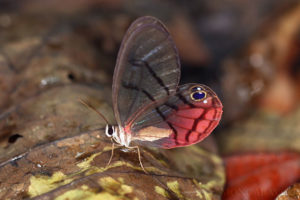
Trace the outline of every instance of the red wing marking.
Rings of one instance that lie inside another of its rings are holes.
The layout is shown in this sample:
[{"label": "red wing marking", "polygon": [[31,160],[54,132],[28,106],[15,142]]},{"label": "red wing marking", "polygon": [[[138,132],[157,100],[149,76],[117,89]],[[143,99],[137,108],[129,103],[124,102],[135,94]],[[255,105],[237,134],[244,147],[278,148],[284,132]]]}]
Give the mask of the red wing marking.
[{"label": "red wing marking", "polygon": [[178,143],[178,145],[183,145],[187,142],[185,140],[185,136],[189,131],[190,130],[186,129],[179,127],[175,127],[177,128],[173,127],[175,128],[178,134],[177,135],[176,140]]},{"label": "red wing marking", "polygon": [[206,130],[210,125],[210,121],[206,120],[199,120],[197,123],[196,127],[196,131],[199,133],[204,133]]},{"label": "red wing marking", "polygon": [[179,110],[175,113],[177,116],[193,119],[199,118],[203,113],[204,111],[204,109],[200,108],[191,108],[189,109],[185,109]]},{"label": "red wing marking", "polygon": [[215,120],[215,115],[217,111],[215,109],[211,109],[207,111],[204,117],[205,119],[210,120]]},{"label": "red wing marking", "polygon": [[192,143],[193,143],[197,142],[199,134],[198,132],[193,131],[189,133],[189,135],[188,140]]},{"label": "red wing marking", "polygon": [[182,117],[176,115],[172,115],[167,118],[167,120],[168,122],[175,126],[180,127],[185,129],[189,129],[188,130],[192,128],[194,121],[194,119]]}]

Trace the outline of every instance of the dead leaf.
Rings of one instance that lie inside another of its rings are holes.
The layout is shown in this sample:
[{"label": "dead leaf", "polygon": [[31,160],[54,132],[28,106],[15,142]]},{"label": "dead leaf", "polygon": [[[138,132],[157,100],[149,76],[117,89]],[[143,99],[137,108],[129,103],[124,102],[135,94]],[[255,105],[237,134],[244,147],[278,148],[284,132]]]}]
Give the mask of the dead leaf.
[{"label": "dead leaf", "polygon": [[142,161],[149,174],[145,174],[140,167],[138,160],[137,153],[124,148],[116,149],[112,163],[106,169],[105,167],[111,154],[111,142],[105,142],[103,131],[93,131],[68,138],[55,141],[35,148],[6,162],[2,163],[0,167],[0,197],[6,199],[26,198],[43,199],[63,199],[75,197],[85,198],[122,199],[120,198],[131,199],[147,199],[151,198],[160,199],[218,199],[222,192],[223,184],[225,180],[223,168],[221,159],[214,155],[195,146],[171,150],[166,150],[161,153],[156,149],[150,150],[142,149]]}]

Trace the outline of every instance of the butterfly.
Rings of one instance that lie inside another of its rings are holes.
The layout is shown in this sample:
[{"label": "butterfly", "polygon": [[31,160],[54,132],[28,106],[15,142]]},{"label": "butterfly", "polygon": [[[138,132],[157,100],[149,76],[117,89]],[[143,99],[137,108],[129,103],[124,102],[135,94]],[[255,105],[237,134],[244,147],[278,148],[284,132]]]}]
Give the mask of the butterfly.
[{"label": "butterfly", "polygon": [[[127,148],[137,148],[142,169],[146,172],[141,162],[140,155],[139,146],[144,146],[168,149],[191,145],[200,142],[210,134],[218,124],[221,118],[222,112],[222,104],[215,92],[205,85],[193,83],[178,86],[180,78],[180,62],[178,52],[172,38],[165,26],[156,18],[149,16],[145,16],[137,19],[133,22],[127,31],[122,41],[118,55],[113,77],[112,92],[112,99],[114,114],[118,125],[113,125],[107,124],[104,133],[116,143]],[[108,165],[112,159],[113,151],[112,152]]]}]

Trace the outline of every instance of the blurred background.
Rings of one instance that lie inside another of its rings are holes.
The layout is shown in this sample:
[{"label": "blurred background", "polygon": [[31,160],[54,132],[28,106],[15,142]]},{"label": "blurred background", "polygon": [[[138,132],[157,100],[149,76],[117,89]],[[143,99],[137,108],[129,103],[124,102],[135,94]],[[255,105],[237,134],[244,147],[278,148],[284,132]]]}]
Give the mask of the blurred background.
[{"label": "blurred background", "polygon": [[[117,53],[124,34],[131,22],[140,16],[149,15],[159,18],[168,28],[179,50],[182,68],[181,84],[193,82],[206,84],[216,91],[224,105],[224,114],[220,125],[212,135],[213,146],[205,145],[222,156],[227,167],[227,175],[251,163],[260,163],[244,173],[249,177],[256,176],[266,180],[261,186],[254,186],[230,176],[227,180],[227,186],[246,193],[251,193],[247,189],[252,188],[253,195],[260,195],[265,199],[274,198],[287,187],[300,179],[300,65],[300,5],[298,0],[226,0],[222,1],[212,0],[191,0],[187,1],[169,0],[162,1],[132,0],[127,1],[117,0],[47,0],[1,0],[0,5],[0,112],[1,122],[0,145],[2,153],[1,162],[32,146],[64,137],[64,130],[71,129],[73,134],[103,126],[95,117],[74,116],[76,112],[73,107],[66,103],[84,95],[112,120],[110,88]],[[26,140],[25,144],[17,147],[11,145],[34,132],[32,124],[41,122],[45,123],[45,134]],[[60,90],[69,84],[84,85],[90,89]],[[60,113],[64,118],[71,117],[75,122],[61,122]],[[226,192],[223,198],[232,199],[235,191]],[[50,88],[52,93],[42,96],[37,96]],[[53,131],[62,131],[62,135],[52,135]],[[263,176],[271,172],[281,176]],[[271,190],[270,196],[263,196],[266,190]],[[56,112],[55,116],[48,117],[48,112]],[[234,163],[233,158],[238,158],[239,163]],[[35,105],[35,109],[31,110],[29,105]],[[61,107],[56,107],[57,103],[62,103]],[[251,174],[255,167],[256,175]],[[245,186],[236,189],[236,185]],[[278,186],[273,182],[276,178]]]}]

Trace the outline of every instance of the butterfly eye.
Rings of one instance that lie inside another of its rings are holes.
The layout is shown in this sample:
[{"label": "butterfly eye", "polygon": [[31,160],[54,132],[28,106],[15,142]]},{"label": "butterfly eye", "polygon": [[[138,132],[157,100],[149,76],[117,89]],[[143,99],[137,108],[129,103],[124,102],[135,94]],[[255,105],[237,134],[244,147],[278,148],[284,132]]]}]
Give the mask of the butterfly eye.
[{"label": "butterfly eye", "polygon": [[113,126],[109,125],[106,126],[106,131],[105,132],[108,137],[111,137],[113,135],[114,131],[114,130]]}]

